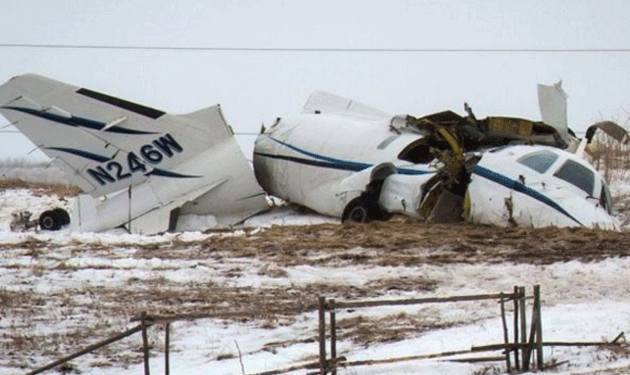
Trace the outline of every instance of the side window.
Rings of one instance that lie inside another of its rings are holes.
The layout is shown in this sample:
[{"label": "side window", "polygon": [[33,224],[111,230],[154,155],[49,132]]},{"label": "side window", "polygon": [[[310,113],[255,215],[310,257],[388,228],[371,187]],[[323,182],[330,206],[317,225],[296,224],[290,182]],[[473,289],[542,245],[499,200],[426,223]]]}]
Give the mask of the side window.
[{"label": "side window", "polygon": [[608,187],[604,181],[601,181],[602,188],[599,201],[602,208],[603,207],[609,214],[613,214],[612,209],[612,198]]},{"label": "side window", "polygon": [[558,155],[550,151],[540,151],[522,157],[518,159],[518,162],[540,173],[545,173],[558,158]]},{"label": "side window", "polygon": [[593,171],[574,161],[569,159],[554,173],[554,176],[564,180],[576,186],[584,191],[589,195],[593,195],[595,176]]}]

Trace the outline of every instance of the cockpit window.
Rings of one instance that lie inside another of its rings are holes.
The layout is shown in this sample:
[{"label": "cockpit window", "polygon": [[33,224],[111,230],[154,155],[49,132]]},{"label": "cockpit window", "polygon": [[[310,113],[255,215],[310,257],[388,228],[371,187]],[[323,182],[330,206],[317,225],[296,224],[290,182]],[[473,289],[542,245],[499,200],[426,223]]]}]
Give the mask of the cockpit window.
[{"label": "cockpit window", "polygon": [[582,165],[574,161],[569,159],[553,175],[568,182],[576,186],[592,196],[594,187],[595,176],[594,172]]},{"label": "cockpit window", "polygon": [[530,154],[526,155],[517,160],[518,162],[540,173],[545,173],[558,158],[558,155],[550,151],[540,151]]}]

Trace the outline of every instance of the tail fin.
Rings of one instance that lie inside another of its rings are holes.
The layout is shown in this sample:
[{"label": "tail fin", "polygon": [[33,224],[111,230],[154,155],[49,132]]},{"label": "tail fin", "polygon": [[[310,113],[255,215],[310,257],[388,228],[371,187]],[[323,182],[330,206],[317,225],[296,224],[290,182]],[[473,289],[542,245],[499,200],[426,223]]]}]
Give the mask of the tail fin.
[{"label": "tail fin", "polygon": [[567,114],[567,101],[568,95],[562,88],[562,81],[559,82],[550,86],[538,84],[538,99],[542,122],[555,128],[563,139],[568,143],[570,143],[570,135],[568,127]]},{"label": "tail fin", "polygon": [[126,224],[131,232],[156,233],[171,229],[171,211],[183,207],[182,214],[191,213],[217,216],[217,222],[232,224],[239,218],[267,209],[266,201],[218,105],[184,115],[172,115],[162,111],[101,93],[67,84],[36,75],[23,75],[12,79],[0,86],[0,113],[61,167],[71,182],[93,197],[107,196],[106,200],[96,200],[85,197],[80,198],[74,211],[76,225],[81,229],[98,231]]}]

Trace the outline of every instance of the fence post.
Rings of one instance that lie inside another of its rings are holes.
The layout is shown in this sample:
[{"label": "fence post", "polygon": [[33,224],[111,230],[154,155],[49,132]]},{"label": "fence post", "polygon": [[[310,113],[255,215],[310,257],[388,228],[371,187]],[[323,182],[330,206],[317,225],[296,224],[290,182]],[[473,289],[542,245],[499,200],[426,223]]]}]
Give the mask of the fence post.
[{"label": "fence post", "polygon": [[326,302],[325,297],[319,297],[319,350],[320,374],[325,375],[327,371],[326,370],[326,346],[325,337],[326,333],[325,320],[325,316]]},{"label": "fence post", "polygon": [[169,375],[170,373],[170,367],[169,359],[170,351],[170,322],[167,322],[165,325],[165,375]]},{"label": "fence post", "polygon": [[533,357],[532,357],[534,350],[536,347],[536,337],[538,322],[537,323],[538,316],[536,313],[536,299],[534,299],[534,305],[533,303],[531,323],[529,334],[529,338],[525,346],[525,352],[523,356],[525,365],[524,369],[529,371],[529,366],[532,361],[533,363]]},{"label": "fence post", "polygon": [[527,329],[526,308],[526,304],[525,287],[519,287],[520,303],[519,302],[520,325],[520,343],[522,344],[521,348],[522,368],[523,370],[527,370],[529,368],[529,364],[525,362],[525,345],[527,341]]},{"label": "fence post", "polygon": [[513,352],[514,352],[514,365],[516,370],[520,372],[520,364],[518,343],[519,339],[519,302],[520,298],[519,291],[519,287],[514,285],[514,330],[513,341],[515,345]]},{"label": "fence post", "polygon": [[543,353],[543,346],[542,327],[541,312],[540,289],[540,285],[534,285],[534,299],[536,308],[535,312],[537,320],[536,328],[536,339],[537,361],[538,370],[542,370],[544,366]]},{"label": "fence post", "polygon": [[505,308],[505,298],[502,292],[500,298],[501,316],[503,329],[504,341],[506,345],[505,352],[505,357],[507,369],[508,373],[512,372],[511,371],[510,350],[508,346],[509,344],[509,336],[506,317]]},{"label": "fence post", "polygon": [[149,349],[147,331],[147,324],[146,319],[147,315],[144,310],[141,314],[142,339],[143,343],[144,361],[144,371],[145,375],[150,375],[149,360]]},{"label": "fence post", "polygon": [[329,305],[330,312],[330,340],[331,360],[330,358],[332,368],[331,369],[331,374],[336,375],[337,364],[336,361],[337,360],[336,355],[336,318],[335,305],[335,301],[336,300],[333,299],[329,300],[330,307]]}]

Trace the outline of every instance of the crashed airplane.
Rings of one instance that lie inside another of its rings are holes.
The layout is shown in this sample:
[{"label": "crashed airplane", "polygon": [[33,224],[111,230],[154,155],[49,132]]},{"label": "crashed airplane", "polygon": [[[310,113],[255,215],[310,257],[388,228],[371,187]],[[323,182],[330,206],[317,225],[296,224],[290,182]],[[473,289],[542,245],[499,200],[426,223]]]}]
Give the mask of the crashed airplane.
[{"label": "crashed airplane", "polygon": [[393,116],[359,103],[327,93],[313,92],[299,116],[283,118],[257,136],[254,152],[255,179],[218,105],[185,115],[174,115],[83,88],[31,74],[15,77],[0,86],[0,113],[38,146],[85,194],[78,197],[70,214],[59,207],[43,212],[35,222],[43,229],[55,230],[65,226],[84,231],[100,231],[122,226],[132,233],[152,234],[176,229],[183,215],[211,215],[215,225],[232,225],[268,208],[262,186],[267,193],[327,215],[360,222],[385,218],[395,213],[438,222],[466,219],[477,223],[535,226],[578,226],[617,229],[607,184],[582,155],[597,128],[626,143],[629,136],[617,125],[608,121],[593,125],[580,143],[566,126],[566,95],[559,85],[538,87],[543,122],[506,117],[476,118],[468,105],[466,117],[447,111],[421,117]]},{"label": "crashed airplane", "polygon": [[81,188],[85,194],[77,198],[71,214],[60,208],[52,209],[41,214],[38,219],[41,229],[54,230],[67,225],[79,231],[100,231],[123,226],[131,233],[151,234],[177,229],[178,219],[184,215],[213,215],[215,224],[232,225],[268,208],[265,194],[255,181],[251,168],[234,139],[232,130],[226,122],[218,105],[183,115],[174,115],[87,89],[73,86],[37,75],[29,74],[12,78],[0,87],[0,113],[32,141],[63,170],[71,183]]},{"label": "crashed airplane", "polygon": [[593,125],[581,143],[566,126],[566,96],[559,83],[552,86],[539,85],[538,93],[543,122],[507,117],[489,117],[478,120],[466,104],[466,117],[447,111],[418,118],[410,116],[393,116],[352,100],[320,91],[311,94],[300,115],[280,118],[257,137],[254,150],[254,171],[259,184],[271,195],[309,208],[319,213],[348,220],[360,222],[386,218],[391,214],[398,213],[425,220],[444,222],[460,220],[505,226],[558,227],[577,226],[615,230],[618,224],[612,213],[611,196],[606,182],[582,156],[596,129],[602,129],[624,142],[628,141],[625,131],[614,123],[604,122]]}]

